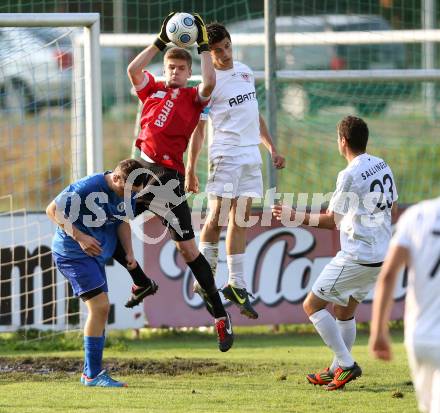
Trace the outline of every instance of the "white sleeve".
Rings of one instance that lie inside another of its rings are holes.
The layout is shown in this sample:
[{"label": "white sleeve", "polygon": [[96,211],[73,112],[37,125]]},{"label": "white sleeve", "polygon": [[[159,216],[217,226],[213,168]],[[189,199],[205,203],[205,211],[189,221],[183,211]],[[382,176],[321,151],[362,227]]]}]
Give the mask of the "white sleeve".
[{"label": "white sleeve", "polygon": [[352,204],[352,200],[351,197],[356,195],[352,190],[352,186],[353,180],[352,176],[344,171],[341,171],[338,175],[336,186],[336,188],[330,200],[328,210],[343,215],[347,214]]}]

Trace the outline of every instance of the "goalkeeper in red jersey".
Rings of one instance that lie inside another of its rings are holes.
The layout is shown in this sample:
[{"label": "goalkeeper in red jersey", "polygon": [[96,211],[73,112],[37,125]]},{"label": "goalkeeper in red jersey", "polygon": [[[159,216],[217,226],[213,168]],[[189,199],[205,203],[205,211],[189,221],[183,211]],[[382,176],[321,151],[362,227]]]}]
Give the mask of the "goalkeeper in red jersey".
[{"label": "goalkeeper in red jersey", "polygon": [[[171,13],[164,21],[160,32],[155,42],[137,55],[127,68],[128,76],[142,104],[141,130],[136,141],[137,157],[147,171],[148,177],[142,196],[137,200],[136,215],[148,210],[161,217],[163,224],[168,227],[170,234],[183,258],[206,293],[205,302],[209,311],[215,320],[220,351],[228,351],[234,342],[231,321],[223,306],[215,284],[210,266],[197,247],[191,220],[191,214],[186,198],[184,188],[185,167],[183,161],[183,154],[186,150],[192,133],[197,124],[203,109],[208,103],[216,82],[216,77],[209,51],[206,27],[200,16],[194,15],[198,29],[198,51],[201,56],[202,72],[202,82],[196,87],[186,87],[191,74],[192,57],[185,49],[174,47],[167,50],[164,56],[164,68],[165,82],[156,81],[153,75],[144,69],[160,51],[164,51],[170,41],[166,33],[167,22],[175,13]],[[144,287],[133,288],[131,304],[139,303],[143,298]]]}]

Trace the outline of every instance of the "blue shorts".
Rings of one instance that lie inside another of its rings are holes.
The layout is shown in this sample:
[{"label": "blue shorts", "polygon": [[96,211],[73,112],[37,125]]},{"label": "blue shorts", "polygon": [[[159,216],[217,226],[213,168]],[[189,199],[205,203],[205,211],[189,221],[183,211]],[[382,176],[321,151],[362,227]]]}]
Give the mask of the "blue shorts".
[{"label": "blue shorts", "polygon": [[103,292],[108,292],[107,280],[106,278],[105,267],[100,265],[94,258],[90,257],[71,259],[61,256],[53,252],[53,258],[56,266],[63,276],[68,280],[72,287],[73,291],[76,296],[81,296],[81,295],[97,288],[101,288]]}]

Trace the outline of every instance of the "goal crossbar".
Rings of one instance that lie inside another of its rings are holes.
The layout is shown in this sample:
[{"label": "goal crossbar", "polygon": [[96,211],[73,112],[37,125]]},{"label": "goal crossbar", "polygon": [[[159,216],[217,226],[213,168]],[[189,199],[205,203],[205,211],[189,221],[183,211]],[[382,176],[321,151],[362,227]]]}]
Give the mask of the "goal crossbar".
[{"label": "goal crossbar", "polygon": [[[277,46],[321,45],[358,44],[418,43],[431,42],[440,42],[440,28],[431,30],[403,30],[339,32],[277,33],[276,38]],[[440,69],[385,69],[363,70],[281,70],[276,72],[277,80],[304,82],[318,81],[327,82],[346,82],[355,81],[359,82],[382,81],[440,81]],[[153,43],[157,35],[153,34],[101,34],[99,41],[101,46],[112,47],[144,47]],[[246,46],[265,46],[265,34],[254,34],[232,34],[233,45]],[[263,80],[265,76],[264,71],[254,71],[256,80]],[[193,76],[192,80],[201,80],[201,76]]]},{"label": "goal crossbar", "polygon": [[70,27],[74,27],[91,26],[97,22],[99,22],[99,13],[0,13],[0,27],[40,27],[47,26]]},{"label": "goal crossbar", "polygon": [[[339,45],[362,44],[416,43],[431,42],[440,42],[440,29],[424,30],[421,29],[417,30],[397,30],[375,31],[327,32],[285,33],[277,33],[275,36],[277,46],[320,45]],[[100,39],[101,46],[122,47],[144,47],[149,44],[153,43],[157,36],[154,34],[101,34]],[[234,45],[247,46],[264,46],[266,41],[264,34],[236,34],[232,33],[231,36]]]}]

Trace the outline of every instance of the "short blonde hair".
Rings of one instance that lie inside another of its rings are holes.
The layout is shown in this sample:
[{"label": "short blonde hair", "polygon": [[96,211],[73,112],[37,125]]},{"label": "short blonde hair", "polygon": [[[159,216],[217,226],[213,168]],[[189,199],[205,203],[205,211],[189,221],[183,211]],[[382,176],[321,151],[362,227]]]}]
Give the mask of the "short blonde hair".
[{"label": "short blonde hair", "polygon": [[192,66],[192,58],[190,53],[186,50],[182,48],[176,47],[172,47],[167,50],[164,56],[164,62],[168,59],[178,59],[183,60],[187,62],[189,68],[193,67]]}]

